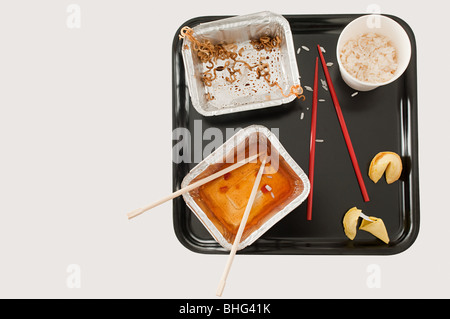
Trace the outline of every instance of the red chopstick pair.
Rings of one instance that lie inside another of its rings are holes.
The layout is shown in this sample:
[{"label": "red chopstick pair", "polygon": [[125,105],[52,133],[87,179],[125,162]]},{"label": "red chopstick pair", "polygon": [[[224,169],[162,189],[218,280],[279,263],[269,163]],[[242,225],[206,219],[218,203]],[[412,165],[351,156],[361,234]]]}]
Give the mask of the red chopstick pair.
[{"label": "red chopstick pair", "polygon": [[312,220],[312,209],[313,195],[314,173],[315,152],[316,138],[316,132],[317,114],[318,92],[318,58],[316,58],[315,71],[313,91],[313,97],[312,108],[311,123],[310,146],[309,171],[308,171],[310,183],[310,192],[308,197],[307,206],[307,219],[308,221]]},{"label": "red chopstick pair", "polygon": [[[347,147],[359,185],[364,201],[366,202],[370,201],[358,163],[343,115],[340,106],[323,54],[319,44],[317,47],[328,86],[333,102],[335,109]],[[313,93],[312,116],[310,148],[309,176],[310,182],[310,193],[308,198],[307,213],[307,220],[312,220],[312,206],[313,196],[314,174],[315,151],[316,135],[318,87],[318,58],[316,58],[315,72]]]}]

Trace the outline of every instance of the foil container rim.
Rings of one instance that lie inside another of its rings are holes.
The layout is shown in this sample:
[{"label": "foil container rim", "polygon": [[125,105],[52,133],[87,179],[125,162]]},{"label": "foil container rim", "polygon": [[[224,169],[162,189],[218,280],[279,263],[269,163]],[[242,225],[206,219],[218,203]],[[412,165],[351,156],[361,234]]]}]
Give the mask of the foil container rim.
[{"label": "foil container rim", "polygon": [[[278,106],[291,102],[295,99],[294,95],[272,99],[267,101],[250,103],[231,107],[226,107],[219,109],[206,110],[202,105],[198,96],[194,91],[195,84],[194,66],[192,60],[192,55],[190,50],[182,50],[182,55],[186,71],[186,80],[193,107],[202,115],[208,117],[253,110]],[[292,81],[292,85],[301,85],[300,78],[294,47],[294,42],[292,37],[292,33],[289,22],[283,15],[269,11],[262,11],[260,12],[243,15],[239,15],[203,23],[193,27],[194,31],[202,34],[202,29],[216,29],[218,25],[225,23],[228,24],[233,23],[237,26],[244,26],[248,25],[248,20],[254,18],[256,22],[256,17],[273,17],[280,24],[284,31],[286,42],[287,54],[290,66]],[[182,47],[191,42],[184,37]],[[198,31],[200,27],[200,32]]]},{"label": "foil container rim", "polygon": [[[217,149],[198,164],[185,176],[181,184],[181,188],[188,186],[190,182],[205,170],[208,166],[217,162],[223,158],[224,150],[228,144],[235,141],[235,147],[243,141],[252,133],[257,132],[264,134],[275,147],[280,155],[298,176],[302,182],[304,187],[301,193],[282,209],[268,220],[259,228],[253,232],[244,240],[240,242],[237,249],[241,250],[254,242],[275,224],[286,216],[301,204],[309,196],[310,190],[310,184],[308,176],[289,154],[275,135],[267,127],[260,125],[252,125],[240,130]],[[183,194],[183,198],[188,206],[206,228],[216,241],[225,249],[231,250],[232,244],[227,241],[213,223],[188,193]]]}]

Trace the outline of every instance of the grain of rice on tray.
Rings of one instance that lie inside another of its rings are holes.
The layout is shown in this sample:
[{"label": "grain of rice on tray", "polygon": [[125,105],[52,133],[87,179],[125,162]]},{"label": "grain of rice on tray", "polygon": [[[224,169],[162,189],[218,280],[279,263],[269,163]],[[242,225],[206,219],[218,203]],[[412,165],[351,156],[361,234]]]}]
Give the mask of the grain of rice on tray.
[{"label": "grain of rice on tray", "polygon": [[396,49],[388,38],[375,33],[367,33],[360,36],[356,39],[349,40],[342,48],[340,54],[340,58],[343,66],[350,75],[363,82],[376,83],[383,83],[388,81],[393,78],[398,66]]}]

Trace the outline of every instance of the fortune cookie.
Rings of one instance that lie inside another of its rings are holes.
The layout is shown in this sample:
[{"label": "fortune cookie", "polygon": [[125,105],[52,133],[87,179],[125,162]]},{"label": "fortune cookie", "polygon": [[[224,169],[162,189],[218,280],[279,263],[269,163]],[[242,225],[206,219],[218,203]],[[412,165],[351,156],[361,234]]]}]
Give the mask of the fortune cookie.
[{"label": "fortune cookie", "polygon": [[385,172],[386,180],[387,184],[392,184],[400,178],[403,168],[402,161],[399,155],[395,153],[391,152],[380,152],[375,156],[371,162],[368,175],[373,182],[376,183],[380,180]]},{"label": "fortune cookie", "polygon": [[347,211],[347,212],[344,217],[343,221],[344,231],[347,237],[351,240],[355,238],[357,231],[357,226],[358,220],[360,216],[361,210],[360,210],[355,207],[354,207]]},{"label": "fortune cookie", "polygon": [[368,221],[364,219],[361,224],[360,228],[358,229],[362,230],[367,231],[387,244],[389,243],[389,239],[387,231],[384,223],[382,219],[374,217],[369,217],[373,222]]},{"label": "fortune cookie", "polygon": [[362,210],[358,209],[357,207],[353,207],[346,212],[343,219],[343,223],[345,235],[352,241],[356,237],[359,218],[363,218],[363,220],[359,228],[359,229],[370,233],[384,242],[388,244],[390,240],[384,223],[382,219],[375,217],[368,217],[362,214]]}]

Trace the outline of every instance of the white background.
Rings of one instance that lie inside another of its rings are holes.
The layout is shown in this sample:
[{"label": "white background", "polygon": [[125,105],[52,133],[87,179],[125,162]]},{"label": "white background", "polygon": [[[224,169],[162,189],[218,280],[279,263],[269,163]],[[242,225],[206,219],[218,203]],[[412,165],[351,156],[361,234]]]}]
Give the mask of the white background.
[{"label": "white background", "polygon": [[[270,1],[266,0],[252,1],[166,1],[158,8],[153,1],[1,1],[0,7],[0,298],[215,298],[215,291],[228,256],[203,255],[191,252],[179,243],[173,231],[171,202],[167,203],[131,221],[126,220],[126,213],[169,194],[172,190],[171,133],[171,44],[176,31],[185,21],[198,16],[246,14],[266,10],[285,14],[364,13],[371,1]],[[383,13],[397,15],[406,21],[415,33],[418,49],[419,119],[421,223],[419,238],[409,250],[397,256],[236,256],[223,297],[230,298],[448,298],[450,281],[448,184],[450,152],[448,148],[449,125],[448,54],[448,12],[443,1],[414,2],[413,1],[375,1]],[[73,2],[81,7],[81,29],[69,29],[66,24],[67,8]],[[374,263],[381,271],[381,288],[371,288],[367,285],[368,267]],[[67,267],[72,264],[80,265],[80,288],[69,288]]]}]

